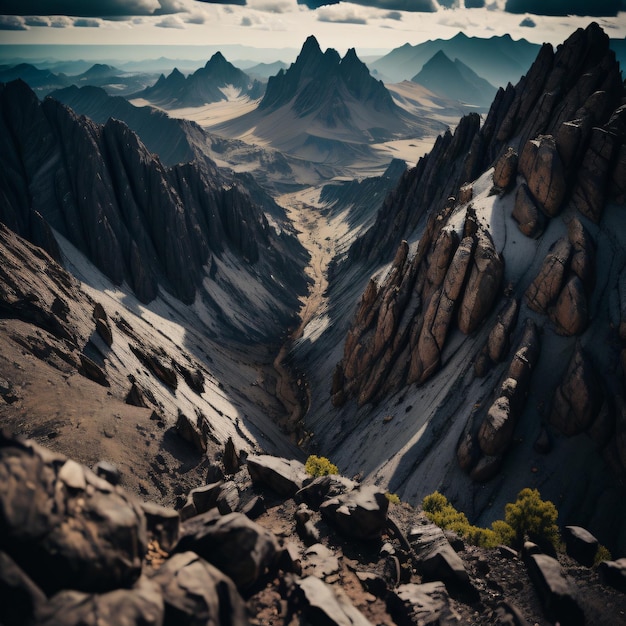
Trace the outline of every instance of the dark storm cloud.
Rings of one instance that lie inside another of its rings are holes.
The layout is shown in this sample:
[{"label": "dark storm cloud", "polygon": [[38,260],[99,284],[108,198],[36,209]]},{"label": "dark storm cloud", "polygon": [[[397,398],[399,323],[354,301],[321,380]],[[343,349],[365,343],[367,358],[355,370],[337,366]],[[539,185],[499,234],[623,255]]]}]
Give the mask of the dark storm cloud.
[{"label": "dark storm cloud", "polygon": [[527,17],[521,21],[520,24],[521,27],[527,27],[532,28],[536,27],[536,23],[529,17]]},{"label": "dark storm cloud", "polygon": [[[434,12],[437,8],[432,0],[348,0],[349,2],[363,6],[396,11],[419,12]],[[338,4],[339,0],[298,0],[298,4],[304,5],[311,9],[316,9],[323,6]],[[454,4],[459,0],[444,0],[445,4]]]},{"label": "dark storm cloud", "polygon": [[84,17],[104,17],[113,16],[117,17],[141,15],[158,15],[178,12],[183,9],[176,0],[55,0],[0,0],[0,14],[7,15],[66,15]]},{"label": "dark storm cloud", "polygon": [[389,11],[391,12],[387,13],[384,17],[388,19],[399,21],[403,20],[402,19],[402,15],[400,12],[396,11]]},{"label": "dark storm cloud", "polygon": [[469,9],[470,8],[483,8],[485,5],[485,0],[465,0],[465,7]]},{"label": "dark storm cloud", "polygon": [[505,10],[511,13],[528,13],[540,15],[559,16],[575,15],[582,16],[615,16],[619,11],[624,9],[624,4],[623,0],[507,0]]}]

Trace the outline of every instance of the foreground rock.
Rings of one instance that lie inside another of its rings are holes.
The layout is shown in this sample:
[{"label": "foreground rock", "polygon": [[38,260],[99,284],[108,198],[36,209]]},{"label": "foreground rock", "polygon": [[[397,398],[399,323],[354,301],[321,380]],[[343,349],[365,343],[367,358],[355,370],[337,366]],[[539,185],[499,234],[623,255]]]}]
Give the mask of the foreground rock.
[{"label": "foreground rock", "polygon": [[146,523],[144,515],[138,503],[122,490],[103,480],[81,465],[33,444],[0,438],[0,507],[3,512],[0,546],[18,565],[33,576],[36,583],[48,594],[67,588],[96,593],[105,592],[115,588],[132,586],[140,576],[142,562],[147,546]]}]

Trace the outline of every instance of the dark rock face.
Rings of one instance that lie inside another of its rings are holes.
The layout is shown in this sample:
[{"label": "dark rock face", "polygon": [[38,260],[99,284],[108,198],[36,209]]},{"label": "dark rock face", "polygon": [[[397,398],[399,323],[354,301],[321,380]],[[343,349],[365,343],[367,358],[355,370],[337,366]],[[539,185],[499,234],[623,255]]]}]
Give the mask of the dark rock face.
[{"label": "dark rock face", "polygon": [[[26,85],[20,81],[3,86],[0,96],[4,136],[11,139],[2,154],[1,169],[11,175],[0,182],[7,201],[2,203],[0,219],[18,233],[41,245],[58,258],[58,249],[48,234],[50,226],[67,238],[116,284],[127,281],[141,301],[147,302],[156,297],[160,284],[188,304],[193,301],[207,263],[226,249],[234,251],[245,264],[257,264],[266,256],[272,257],[273,271],[287,272],[285,285],[296,279],[295,265],[284,260],[289,244],[285,235],[276,235],[243,187],[222,177],[215,166],[205,160],[167,168],[141,143],[125,124],[111,119],[102,127],[82,117],[49,98],[40,104]],[[26,167],[19,166],[18,154],[25,154]],[[34,221],[29,217],[34,211],[39,218]]]},{"label": "dark rock face", "polygon": [[259,81],[251,79],[248,75],[228,62],[220,52],[216,52],[204,66],[186,77],[176,67],[168,77],[161,75],[155,84],[136,95],[156,104],[169,108],[192,107],[202,106],[209,103],[228,100],[221,88],[231,85],[240,91],[240,95],[247,95],[252,99],[260,97],[263,92],[263,86]]}]

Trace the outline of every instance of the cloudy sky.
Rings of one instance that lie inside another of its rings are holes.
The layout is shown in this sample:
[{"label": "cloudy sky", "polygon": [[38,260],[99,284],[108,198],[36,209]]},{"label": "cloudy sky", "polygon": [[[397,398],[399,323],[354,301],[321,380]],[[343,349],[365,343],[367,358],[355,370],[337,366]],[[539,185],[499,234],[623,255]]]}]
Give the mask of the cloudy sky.
[{"label": "cloudy sky", "polygon": [[453,37],[460,29],[469,35],[488,37],[508,33],[515,39],[523,37],[537,43],[547,41],[558,45],[577,27],[584,26],[595,18],[613,38],[626,38],[626,0],[353,0],[349,2],[329,0],[0,0],[0,44],[53,43],[98,44],[179,44],[192,45],[241,44],[267,48],[299,48],[309,34],[315,34],[322,47],[333,47],[343,52],[350,46],[358,50],[391,49],[406,43],[416,44],[429,39]]}]

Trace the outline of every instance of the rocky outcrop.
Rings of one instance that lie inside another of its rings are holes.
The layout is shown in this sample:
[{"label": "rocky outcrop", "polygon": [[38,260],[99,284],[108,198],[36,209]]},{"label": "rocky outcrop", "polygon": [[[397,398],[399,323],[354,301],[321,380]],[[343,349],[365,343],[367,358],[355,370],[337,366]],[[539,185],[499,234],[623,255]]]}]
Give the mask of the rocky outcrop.
[{"label": "rocky outcrop", "polygon": [[[536,325],[531,320],[527,320],[524,330],[515,353],[502,377],[500,385],[494,390],[494,399],[485,409],[477,411],[472,415],[468,427],[459,442],[457,449],[457,459],[462,469],[470,474],[474,481],[485,482],[494,476],[499,470],[503,459],[512,441],[516,426],[524,410],[527,396],[530,390],[532,374],[540,355],[540,339]],[[513,314],[514,308],[509,307],[508,314]]]},{"label": "rocky outcrop", "polygon": [[[18,233],[32,240],[60,258],[53,237],[45,234],[45,228],[56,230],[80,250],[115,284],[128,283],[142,302],[152,301],[161,285],[185,302],[192,302],[211,257],[231,248],[248,266],[271,259],[272,269],[265,277],[271,282],[270,272],[286,272],[284,284],[304,282],[303,277],[297,278],[299,263],[285,262],[290,246],[302,262],[304,256],[301,247],[285,233],[277,235],[241,183],[235,184],[207,160],[166,168],[122,122],[111,119],[102,127],[76,114],[49,97],[41,104],[24,83],[18,81],[2,87],[0,98],[3,134],[8,144],[2,154],[2,169],[11,173],[11,187],[22,192],[9,192],[9,178],[2,179],[1,187],[7,201],[2,203],[0,219]],[[27,168],[19,167],[18,153],[26,155]],[[281,210],[265,196],[260,203],[273,205],[277,217]],[[255,197],[263,193],[254,188]],[[36,135],[44,142],[32,139]]]},{"label": "rocky outcrop", "polygon": [[379,285],[371,281],[363,297],[345,343],[343,360],[338,366],[332,393],[335,403],[356,396],[361,406],[405,384],[424,384],[439,368],[446,339],[454,326],[467,335],[474,332],[491,310],[499,292],[504,266],[488,232],[477,223],[471,211],[467,213],[462,240],[454,230],[444,229],[445,221],[453,207],[452,203],[440,214],[431,216],[414,258],[409,260],[407,243],[401,244],[384,283]]},{"label": "rocky outcrop", "polygon": [[591,294],[595,279],[595,243],[578,219],[573,218],[568,225],[568,237],[559,239],[553,246],[545,259],[537,276],[526,291],[526,300],[529,307],[535,311],[549,315],[558,334],[569,336],[580,334],[586,329],[589,320],[588,305],[588,298]]},{"label": "rocky outcrop", "polygon": [[531,238],[536,238],[540,237],[544,230],[547,222],[547,218],[543,212],[539,210],[533,197],[526,183],[521,183],[517,189],[514,208],[512,214],[513,219],[518,223],[518,227],[523,234]]}]

